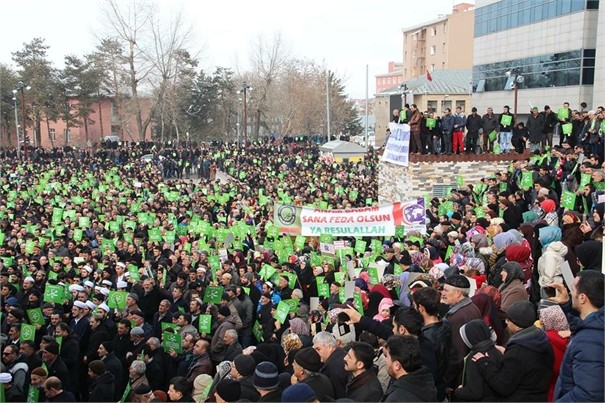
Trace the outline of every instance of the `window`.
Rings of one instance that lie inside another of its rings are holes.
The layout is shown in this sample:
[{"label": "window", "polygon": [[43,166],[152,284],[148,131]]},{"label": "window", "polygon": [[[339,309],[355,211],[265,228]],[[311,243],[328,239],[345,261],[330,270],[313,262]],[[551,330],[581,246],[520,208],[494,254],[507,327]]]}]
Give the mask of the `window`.
[{"label": "window", "polygon": [[459,106],[463,112],[465,112],[465,101],[463,100],[457,100],[455,104],[457,109]]},{"label": "window", "polygon": [[437,28],[435,27],[434,26],[431,30],[431,36],[436,36],[437,34]]},{"label": "window", "polygon": [[[501,0],[489,5],[475,9],[474,36],[478,37],[492,33],[506,30],[566,15],[585,10],[597,9],[600,2],[593,0],[528,0]],[[444,34],[446,28],[444,23]]]},{"label": "window", "polygon": [[436,53],[436,46],[434,45],[433,44],[430,48],[430,55],[435,55]]},{"label": "window", "polygon": [[445,112],[446,108],[452,108],[452,101],[450,100],[442,100],[441,103],[441,111],[442,113]]},{"label": "window", "polygon": [[64,135],[66,140],[66,144],[67,143],[71,142],[71,131],[67,129],[64,129]]},{"label": "window", "polygon": [[582,84],[591,85],[594,80],[595,50],[591,49],[578,50],[537,56],[482,65],[473,66],[473,87],[475,92],[488,91],[503,91],[508,80],[505,73],[515,66],[519,67],[525,80],[520,88],[538,88],[581,85]]},{"label": "window", "polygon": [[435,71],[435,64],[431,64],[431,72]]},{"label": "window", "polygon": [[443,32],[444,34],[447,33],[447,23],[443,23]]},{"label": "window", "polygon": [[445,54],[446,52],[447,46],[446,48],[446,44],[444,41],[442,44],[442,53]]},{"label": "window", "polygon": [[49,131],[49,137],[51,141],[55,141],[56,139],[56,132],[55,128],[50,128]]},{"label": "window", "polygon": [[437,112],[437,101],[435,100],[428,100],[427,103],[427,110],[429,113],[432,112]]}]

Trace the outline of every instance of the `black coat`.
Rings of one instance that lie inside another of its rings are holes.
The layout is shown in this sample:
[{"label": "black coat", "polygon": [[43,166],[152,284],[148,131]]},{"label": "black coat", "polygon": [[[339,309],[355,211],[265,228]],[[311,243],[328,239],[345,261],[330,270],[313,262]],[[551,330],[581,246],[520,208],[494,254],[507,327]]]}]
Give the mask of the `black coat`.
[{"label": "black coat", "polygon": [[89,402],[110,402],[115,400],[114,394],[115,392],[115,380],[114,375],[107,371],[106,371],[92,382],[89,388]]},{"label": "black coat", "polygon": [[346,386],[348,382],[348,374],[344,368],[344,357],[346,356],[346,352],[342,349],[338,349],[334,350],[320,371],[328,377],[332,383],[334,394],[334,399],[346,398]]},{"label": "black coat", "polygon": [[253,384],[253,377],[251,374],[250,376],[239,379],[240,386],[241,390],[240,399],[244,399],[253,402],[259,401],[260,396]]},{"label": "black coat", "polygon": [[145,315],[145,322],[150,323],[152,322],[154,315],[157,311],[161,300],[165,298],[157,287],[155,285],[151,292],[146,294],[144,293],[139,296],[138,306]]},{"label": "black coat", "polygon": [[260,397],[258,401],[259,402],[280,402],[282,401],[281,397],[282,393],[282,389],[277,389],[273,391],[272,391],[264,396]]},{"label": "black coat", "polygon": [[48,377],[55,376],[61,380],[63,388],[75,394],[78,385],[72,385],[71,382],[70,374],[65,364],[61,358],[57,357],[55,361],[52,364],[46,363],[48,375]]},{"label": "black coat", "polygon": [[379,402],[383,395],[383,392],[381,384],[373,370],[374,369],[370,369],[350,380],[346,387],[346,398],[358,402]]},{"label": "black coat", "polygon": [[306,383],[314,392],[317,399],[322,402],[327,400],[329,401],[334,398],[334,393],[332,384],[325,374],[319,374],[310,376],[301,381],[301,383]]},{"label": "black coat", "polygon": [[485,357],[477,361],[479,371],[487,383],[499,396],[498,401],[546,401],[553,369],[554,355],[552,347],[544,332],[532,326],[512,336],[507,345],[501,365],[498,367]]},{"label": "black coat", "polygon": [[119,359],[115,355],[114,353],[110,353],[102,359],[105,363],[106,371],[107,371],[114,375],[115,382],[114,395],[114,400],[119,400],[125,388],[126,382],[123,366]]},{"label": "black coat", "polygon": [[[454,389],[453,401],[480,401],[489,402],[498,401],[498,396],[484,379],[480,373],[479,365],[472,360],[472,353],[465,358],[465,366],[463,383],[463,387]],[[497,368],[500,364],[502,359],[502,353],[493,346],[486,350],[489,359]]]},{"label": "black coat", "polygon": [[433,377],[425,366],[417,370],[392,381],[383,397],[381,401],[392,402],[436,402],[436,390]]}]

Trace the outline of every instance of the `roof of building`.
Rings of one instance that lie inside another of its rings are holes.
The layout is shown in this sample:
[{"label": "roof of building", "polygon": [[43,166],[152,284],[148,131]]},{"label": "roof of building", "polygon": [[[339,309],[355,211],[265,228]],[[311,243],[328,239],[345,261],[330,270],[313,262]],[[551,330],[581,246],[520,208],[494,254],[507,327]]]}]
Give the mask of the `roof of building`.
[{"label": "roof of building", "polygon": [[366,149],[359,145],[354,143],[338,140],[334,140],[324,144],[320,146],[320,150],[324,152],[331,152],[335,154],[342,153],[355,153],[364,154],[366,151]]},{"label": "roof of building", "polygon": [[438,17],[438,18],[409,27],[403,28],[402,29],[402,33],[406,33],[410,34],[412,30],[413,31],[418,31],[436,24],[447,20],[449,16],[449,14],[447,15]]},{"label": "roof of building", "polygon": [[401,94],[400,85],[406,84],[409,92],[415,94],[468,94],[470,90],[470,85],[472,70],[468,70],[436,70],[431,72],[432,82],[427,79],[426,73],[414,78],[409,79],[400,84],[397,84],[377,94],[377,96],[386,95]]}]

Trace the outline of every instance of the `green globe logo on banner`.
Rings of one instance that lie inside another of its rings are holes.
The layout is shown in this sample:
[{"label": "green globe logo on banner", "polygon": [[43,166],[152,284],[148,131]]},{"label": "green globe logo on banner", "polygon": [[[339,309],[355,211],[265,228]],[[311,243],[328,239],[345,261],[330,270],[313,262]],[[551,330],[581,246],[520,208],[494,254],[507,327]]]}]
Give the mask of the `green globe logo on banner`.
[{"label": "green globe logo on banner", "polygon": [[278,208],[277,215],[279,219],[281,224],[288,226],[294,224],[296,217],[296,210],[294,206],[288,205],[282,205]]}]

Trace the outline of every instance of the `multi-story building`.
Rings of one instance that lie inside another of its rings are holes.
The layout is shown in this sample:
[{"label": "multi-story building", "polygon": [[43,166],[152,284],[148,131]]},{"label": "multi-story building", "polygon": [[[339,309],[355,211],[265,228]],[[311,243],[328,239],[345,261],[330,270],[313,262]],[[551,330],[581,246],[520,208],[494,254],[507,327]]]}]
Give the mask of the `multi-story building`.
[{"label": "multi-story building", "polygon": [[434,20],[403,29],[403,64],[402,81],[424,74],[427,70],[431,72],[437,70],[451,69],[458,70],[471,68],[473,64],[473,38],[474,4],[462,3],[454,6],[451,14],[441,16]]},{"label": "multi-story building", "polygon": [[393,85],[401,83],[403,80],[402,71],[403,73],[403,63],[391,61],[388,65],[388,72],[383,74],[375,75],[376,83],[376,88],[375,92],[378,93],[383,91],[393,86]]},{"label": "multi-story building", "polygon": [[473,73],[473,105],[483,112],[490,106],[498,113],[504,105],[515,106],[515,77],[522,76],[522,80],[517,79],[517,109],[519,114],[528,114],[531,106],[537,106],[541,110],[546,104],[556,111],[563,102],[569,102],[572,109],[580,109],[580,102],[586,102],[589,110],[605,102],[605,4],[599,5],[599,1],[581,0],[477,0],[475,7]]}]

